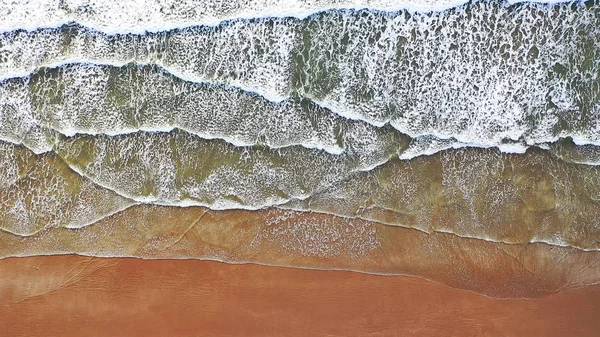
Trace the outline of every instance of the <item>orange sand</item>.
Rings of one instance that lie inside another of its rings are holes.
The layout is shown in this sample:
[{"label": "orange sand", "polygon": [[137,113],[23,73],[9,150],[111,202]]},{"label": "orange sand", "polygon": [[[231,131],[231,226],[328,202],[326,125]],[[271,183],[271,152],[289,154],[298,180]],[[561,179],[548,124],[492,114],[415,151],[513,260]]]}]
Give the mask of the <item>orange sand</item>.
[{"label": "orange sand", "polygon": [[600,329],[600,285],[557,294],[538,300],[498,300],[418,279],[405,277],[378,276],[349,272],[304,270],[253,265],[228,265],[219,262],[91,258],[72,256],[12,258],[0,261],[0,335],[16,337],[25,336],[147,336],[412,336],[598,336]]}]

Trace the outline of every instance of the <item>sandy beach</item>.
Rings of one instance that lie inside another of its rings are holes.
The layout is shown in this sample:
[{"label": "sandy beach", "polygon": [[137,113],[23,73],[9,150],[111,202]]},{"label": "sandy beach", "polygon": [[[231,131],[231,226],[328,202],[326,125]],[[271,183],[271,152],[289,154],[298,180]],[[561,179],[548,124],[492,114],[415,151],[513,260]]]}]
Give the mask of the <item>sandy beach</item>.
[{"label": "sandy beach", "polygon": [[231,265],[218,262],[126,259],[108,259],[71,256],[50,256],[0,260],[0,323],[6,336],[39,336],[43,335],[80,336],[84,331],[86,336],[315,336],[594,336],[600,327],[600,287],[594,286],[557,294],[538,300],[497,300],[415,278],[366,275],[352,272],[306,270],[248,265]]}]

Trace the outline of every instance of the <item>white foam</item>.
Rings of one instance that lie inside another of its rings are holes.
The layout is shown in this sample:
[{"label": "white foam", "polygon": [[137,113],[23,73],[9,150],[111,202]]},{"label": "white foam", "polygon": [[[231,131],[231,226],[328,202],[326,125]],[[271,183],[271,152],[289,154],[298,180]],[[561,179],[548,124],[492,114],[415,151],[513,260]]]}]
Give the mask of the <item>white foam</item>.
[{"label": "white foam", "polygon": [[[473,20],[464,20],[464,12],[450,12],[437,15],[385,15],[369,12],[361,16],[347,13],[329,13],[318,19],[318,28],[310,28],[312,63],[322,62],[332,88],[322,96],[310,89],[296,88],[301,94],[345,119],[362,122],[381,128],[388,124],[414,139],[431,136],[439,140],[450,140],[452,144],[422,144],[420,153],[414,145],[400,155],[403,159],[432,154],[442,149],[465,147],[495,147],[505,152],[522,153],[528,146],[556,141],[571,136],[577,144],[600,144],[598,125],[583,130],[575,128],[556,132],[563,116],[579,113],[574,102],[579,93],[570,87],[571,78],[549,80],[547,64],[568,63],[578,36],[560,36],[549,31],[534,30],[540,24],[544,27],[556,24],[542,11],[511,11],[495,3],[475,3],[471,13]],[[103,34],[81,29],[65,49],[57,34],[38,32],[41,38],[24,37],[21,46],[4,41],[1,47],[9,61],[0,66],[0,77],[22,76],[41,66],[59,67],[74,62],[119,66],[134,61],[140,64],[155,64],[182,79],[195,83],[222,84],[225,91],[240,88],[251,95],[255,93],[274,103],[285,104],[291,92],[289,83],[292,76],[289,64],[298,41],[298,21],[274,22],[273,30],[262,21],[232,22],[216,30],[216,35],[179,32],[169,32],[170,49],[176,39],[184,48],[177,52],[162,50],[163,54],[176,55],[171,59],[164,59],[139,46],[152,45],[159,36],[113,37],[111,41]],[[148,123],[135,127],[107,123],[82,127],[66,108],[56,112],[66,122],[52,127],[69,136],[81,133],[117,135],[141,130],[167,132],[179,127],[207,139],[221,138],[239,147],[256,144],[260,129],[254,136],[229,134],[225,131],[199,130],[185,123],[165,122],[158,115]],[[339,146],[329,130],[327,134],[316,133],[298,138],[266,138],[266,144],[273,148],[297,145],[343,155],[345,146]],[[593,11],[560,8],[557,12],[562,25],[596,30]],[[265,62],[258,56],[247,64],[227,57],[236,46],[252,46],[256,39],[264,41],[269,62]],[[255,118],[270,119],[264,125],[280,127],[280,134],[288,134],[290,125],[304,122],[292,118],[288,113],[271,104],[275,116],[256,114]],[[524,37],[506,59],[488,44],[511,45],[516,43],[512,33],[517,19],[523,21],[518,28]],[[194,69],[195,63],[241,74],[256,73],[243,78],[222,76]],[[196,40],[210,41],[214,36],[214,50],[209,50],[213,63],[204,63],[196,50],[202,50],[204,44],[194,44]],[[491,31],[485,31],[489,14],[507,26]],[[345,34],[349,36],[347,52],[339,53],[339,38]],[[531,47],[538,47],[538,58],[524,62]],[[116,41],[136,40],[131,50],[122,47]],[[548,97],[558,107],[555,111],[546,108]],[[452,43],[462,44],[456,52],[451,49]],[[370,8],[378,7],[376,2],[364,2]],[[373,94],[367,101],[361,96],[364,92]],[[230,14],[240,9],[232,2]],[[376,167],[379,158],[364,167]],[[395,54],[404,46],[405,57]],[[405,46],[397,45],[402,37],[407,41]],[[351,2],[353,6],[362,6],[363,2]],[[344,2],[335,2],[332,6],[342,6]],[[546,43],[539,46],[540,36]],[[397,109],[390,111],[389,107],[395,104]],[[366,42],[376,38],[378,43]],[[96,104],[89,104],[91,112]]]},{"label": "white foam", "polygon": [[113,0],[96,1],[92,0],[1,0],[0,5],[0,15],[7,19],[0,21],[0,31],[9,31],[19,29],[31,30],[56,27],[69,22],[76,22],[109,34],[156,32],[197,25],[216,25],[225,20],[271,17],[290,17],[303,18],[317,12],[329,9],[370,9],[388,11],[407,9],[414,11],[431,11],[447,9],[465,3],[465,0],[346,0],[339,1],[333,0],[302,1],[298,0],[257,0],[245,1],[241,0],[221,1],[167,0],[160,1],[134,0],[125,1]]},{"label": "white foam", "polygon": [[525,153],[529,147],[525,145],[518,143],[513,143],[511,144],[500,144],[498,145],[498,149],[502,152],[506,153],[521,154]]},{"label": "white foam", "polygon": [[[8,31],[20,29],[31,30],[56,27],[69,22],[75,22],[111,34],[155,32],[198,25],[216,25],[226,20],[272,17],[289,17],[304,18],[314,13],[332,9],[351,9],[355,10],[368,9],[382,11],[390,11],[407,10],[413,12],[422,12],[441,11],[465,4],[468,0],[278,0],[232,0],[228,1],[186,0],[164,0],[160,1],[138,0],[121,1],[117,0],[1,0],[0,5],[0,15],[3,19],[0,23],[0,31]],[[548,3],[567,2],[559,0],[549,0],[543,1],[535,0],[531,2]],[[524,1],[507,0],[509,4],[519,3]]]},{"label": "white foam", "polygon": [[407,149],[399,154],[399,159],[404,160],[409,160],[421,156],[426,155],[432,155],[438,152],[449,149],[457,149],[469,146],[468,145],[451,139],[440,139],[436,137],[432,136],[421,136],[413,139]]}]

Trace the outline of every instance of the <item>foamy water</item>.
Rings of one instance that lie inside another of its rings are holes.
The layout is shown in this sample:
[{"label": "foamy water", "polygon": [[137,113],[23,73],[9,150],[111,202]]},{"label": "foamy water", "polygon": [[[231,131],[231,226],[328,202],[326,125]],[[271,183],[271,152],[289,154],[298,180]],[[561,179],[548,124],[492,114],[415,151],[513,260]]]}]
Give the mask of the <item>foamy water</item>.
[{"label": "foamy water", "polygon": [[182,207],[205,206],[215,210],[238,208],[253,210],[274,207],[326,213],[433,232],[443,232],[500,242],[544,242],[593,250],[598,248],[600,133],[600,7],[596,2],[556,3],[525,3],[490,1],[281,1],[156,1],[65,1],[3,1],[0,9],[0,63],[0,166],[7,174],[0,181],[1,228],[16,235],[32,235],[48,227],[80,228],[109,217],[135,204],[155,204]]},{"label": "foamy water", "polygon": [[[32,107],[10,95],[23,96],[22,88],[12,88],[2,97],[3,115],[26,115],[42,109],[45,116],[27,122],[56,130],[68,136],[78,133],[115,135],[139,131],[169,131],[177,127],[209,139],[220,138],[239,146],[265,143],[273,149],[297,144],[338,154],[346,151],[334,131],[348,120],[360,121],[379,128],[389,123],[401,134],[419,140],[403,158],[435,153],[441,142],[457,147],[496,147],[505,152],[522,154],[528,147],[571,137],[579,144],[600,144],[598,81],[599,26],[597,6],[530,5],[508,6],[492,2],[480,2],[456,10],[422,14],[340,11],[324,12],[306,19],[266,19],[226,22],[216,27],[198,27],[152,34],[112,36],[78,26],[6,33],[1,36],[3,61],[0,65],[0,78],[22,78],[24,83],[33,83],[29,97],[42,96]],[[166,111],[159,106],[140,112],[140,105],[149,103],[145,96],[165,96],[183,101],[179,111]],[[106,115],[95,114],[104,121],[80,121],[76,109],[89,110],[85,103]],[[189,119],[208,125],[193,115],[222,112],[208,117],[217,127],[190,125]],[[54,76],[67,87],[83,84],[84,90],[64,91],[52,86]],[[310,121],[332,113],[344,118],[334,122]],[[132,99],[132,95],[115,96],[115,90],[143,93]],[[231,130],[240,117],[246,130]],[[57,91],[49,108],[47,90]],[[317,109],[306,109],[302,100],[317,104]],[[6,79],[1,85],[5,88],[14,84]],[[136,68],[131,63],[156,66]],[[360,126],[361,138],[369,126]],[[127,117],[134,110],[141,118]],[[39,66],[55,69],[38,72]],[[203,93],[189,91],[199,87]],[[7,141],[16,137],[3,136]]]},{"label": "foamy water", "polygon": [[[8,31],[21,29],[28,30],[57,27],[70,22],[75,22],[109,34],[117,34],[154,32],[199,25],[216,25],[227,20],[273,17],[287,17],[304,18],[314,13],[334,9],[367,9],[381,11],[390,11],[407,10],[413,12],[441,11],[467,3],[466,0],[305,0],[286,0],[282,1],[266,0],[253,0],[249,1],[237,0],[228,1],[168,0],[155,1],[135,0],[125,2],[112,0],[97,1],[83,0],[19,0],[15,1],[3,0],[0,4],[0,13],[10,18],[0,23],[0,31]],[[547,0],[539,3],[557,3],[561,0]],[[519,3],[523,1],[508,0],[509,4]]]}]

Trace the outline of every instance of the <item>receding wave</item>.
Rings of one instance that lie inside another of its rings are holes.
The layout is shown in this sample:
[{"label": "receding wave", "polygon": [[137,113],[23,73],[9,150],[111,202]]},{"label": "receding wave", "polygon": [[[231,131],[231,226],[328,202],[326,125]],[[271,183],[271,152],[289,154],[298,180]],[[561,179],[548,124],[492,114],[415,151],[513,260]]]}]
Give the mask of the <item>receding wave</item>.
[{"label": "receding wave", "polygon": [[533,149],[522,155],[504,154],[492,150],[471,149],[443,151],[433,156],[416,158],[412,160],[393,160],[367,173],[357,173],[325,190],[317,191],[305,200],[294,201],[282,206],[298,210],[310,210],[417,228],[427,232],[443,231],[465,236],[503,242],[547,242],[559,245],[593,249],[598,246],[600,188],[599,167],[566,163],[541,150]]},{"label": "receding wave", "polygon": [[[271,209],[256,211],[215,211],[194,207],[184,209],[139,205],[87,227],[78,230],[64,229],[48,229],[34,236],[22,238],[0,232],[0,257],[60,254],[74,254],[105,257],[135,257],[149,259],[190,259],[213,260],[234,263],[251,263],[315,269],[341,269],[387,275],[412,275],[496,297],[542,297],[554,292],[596,283],[600,276],[597,251],[591,252],[542,244],[520,244],[510,245],[458,237],[450,234],[438,233],[427,234],[416,230],[382,225],[358,219],[348,219],[322,214]],[[492,273],[495,277],[484,277]]]},{"label": "receding wave", "polygon": [[54,151],[70,165],[75,171],[99,185],[139,202],[181,206],[192,205],[208,206],[214,209],[244,208],[252,209],[281,204],[293,199],[303,200],[309,197],[313,191],[324,189],[348,175],[386,162],[392,155],[385,156],[377,165],[372,164],[373,157],[364,158],[350,154],[334,155],[299,147],[287,147],[273,151],[265,147],[237,147],[219,140],[206,140],[179,130],[166,133],[141,132],[110,137],[102,135],[92,136],[82,135],[68,138],[63,136],[55,145]]},{"label": "receding wave", "polygon": [[11,144],[0,142],[0,212],[2,216],[0,227],[6,231],[19,235],[32,235],[46,228],[61,227],[82,227],[131,206],[133,202],[105,189],[101,188],[72,171],[63,161],[54,154],[50,153],[37,156],[25,148]]},{"label": "receding wave", "polygon": [[[54,150],[70,167],[54,160],[62,169],[54,172],[42,161],[52,157],[51,153],[32,157],[33,172],[45,172],[43,177],[21,173],[24,178],[7,181],[4,199],[15,214],[19,214],[14,193],[25,198],[32,193],[26,188],[35,182],[52,185],[36,187],[39,195],[58,193],[67,196],[51,198],[54,206],[40,202],[20,205],[27,214],[56,214],[56,210],[76,200],[85,211],[85,200],[94,205],[115,205],[98,211],[92,208],[92,214],[75,223],[85,223],[135,202],[182,206],[200,205],[216,209],[255,209],[272,206],[308,211],[314,211],[419,229],[425,232],[446,232],[498,242],[515,243],[542,242],[585,249],[598,249],[599,245],[600,166],[571,164],[555,157],[551,151],[532,150],[520,155],[503,154],[495,150],[465,149],[444,151],[435,155],[407,160],[392,159],[368,171],[361,170],[361,161],[349,156],[328,154],[299,147],[284,148],[275,152],[262,147],[237,147],[221,141],[203,139],[178,130],[167,133],[136,133],[118,136],[79,136],[68,138],[60,136]],[[22,170],[10,156],[4,162],[7,173]],[[88,189],[95,191],[96,196],[86,200],[79,193]],[[65,215],[63,227],[77,226]],[[23,218],[21,224],[35,223]],[[14,233],[30,233],[11,228]],[[88,186],[91,181],[98,187]]]}]

